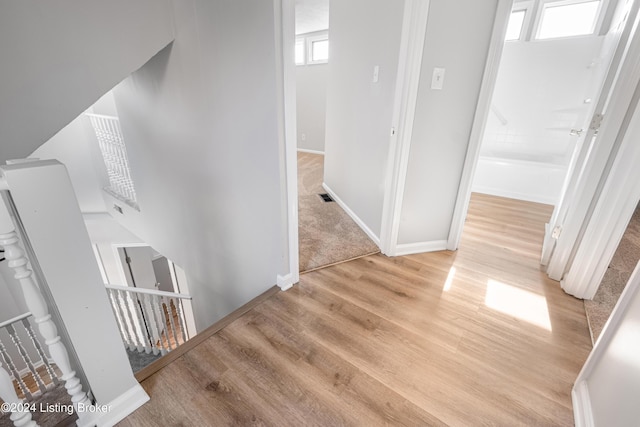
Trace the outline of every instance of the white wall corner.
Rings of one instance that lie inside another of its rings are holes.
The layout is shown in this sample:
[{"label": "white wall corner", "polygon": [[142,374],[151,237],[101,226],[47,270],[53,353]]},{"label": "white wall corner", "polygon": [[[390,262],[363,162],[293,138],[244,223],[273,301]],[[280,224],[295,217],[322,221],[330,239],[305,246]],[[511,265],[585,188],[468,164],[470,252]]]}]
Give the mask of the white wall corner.
[{"label": "white wall corner", "polygon": [[432,252],[446,250],[448,241],[446,240],[437,240],[433,241],[430,241],[396,245],[396,249],[394,255],[398,256],[421,253],[428,252]]},{"label": "white wall corner", "polygon": [[575,427],[593,427],[594,423],[588,388],[586,381],[581,381],[575,385],[572,391],[572,398],[574,414]]},{"label": "white wall corner", "polygon": [[[277,275],[277,286],[283,291],[285,291],[293,287],[293,285],[299,281],[299,276],[292,273],[288,273],[290,274],[282,275]],[[293,277],[296,276],[298,277]]]},{"label": "white wall corner", "polygon": [[134,386],[121,395],[110,402],[106,403],[100,402],[96,402],[95,406],[98,410],[81,419],[77,423],[78,427],[89,427],[93,426],[100,427],[109,427],[114,425],[132,413],[151,399],[139,383]]},{"label": "white wall corner", "polygon": [[352,219],[368,236],[379,248],[380,246],[380,239],[353,211],[336,195],[326,183],[323,183],[322,186],[332,198]]}]

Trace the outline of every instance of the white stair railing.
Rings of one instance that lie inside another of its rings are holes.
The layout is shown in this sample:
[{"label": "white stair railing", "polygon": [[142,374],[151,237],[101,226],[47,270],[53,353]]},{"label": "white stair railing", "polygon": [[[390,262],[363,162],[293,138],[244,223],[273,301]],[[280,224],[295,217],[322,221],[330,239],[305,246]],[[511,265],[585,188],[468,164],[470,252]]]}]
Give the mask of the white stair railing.
[{"label": "white stair railing", "polygon": [[111,285],[105,285],[115,316],[117,320],[122,338],[126,348],[133,351],[157,354],[166,354],[189,339],[186,326],[186,321],[182,304],[183,300],[192,300],[190,295],[134,287]]},{"label": "white stair railing", "polygon": [[[59,384],[58,376],[45,353],[39,338],[34,331],[30,321],[32,313],[26,313],[1,323],[0,330],[6,330],[12,343],[5,343],[0,338],[0,357],[11,373],[14,382],[24,398],[29,401]],[[12,346],[17,350],[26,368],[22,371],[17,369],[16,364],[7,349]],[[30,343],[23,343],[18,332],[21,328],[29,338]],[[32,383],[33,390],[24,382],[28,380]],[[32,358],[35,352],[37,359]]]},{"label": "white stair railing", "polygon": [[[57,327],[53,320],[46,302],[33,276],[33,272],[30,268],[28,259],[25,252],[21,246],[19,237],[6,205],[0,201],[0,245],[5,251],[5,255],[9,268],[15,272],[15,277],[18,281],[28,310],[32,313],[41,335],[44,339],[52,359],[62,374],[60,379],[64,381],[65,388],[70,396],[77,414],[81,421],[89,412],[85,410],[93,405],[83,390],[81,382],[72,368],[68,352],[58,333]],[[4,394],[10,399],[14,398],[8,392],[8,385],[4,383],[0,385]],[[7,373],[3,369],[0,375],[6,379],[2,373]],[[77,411],[80,406],[85,411]],[[14,419],[14,425],[20,425]]]}]

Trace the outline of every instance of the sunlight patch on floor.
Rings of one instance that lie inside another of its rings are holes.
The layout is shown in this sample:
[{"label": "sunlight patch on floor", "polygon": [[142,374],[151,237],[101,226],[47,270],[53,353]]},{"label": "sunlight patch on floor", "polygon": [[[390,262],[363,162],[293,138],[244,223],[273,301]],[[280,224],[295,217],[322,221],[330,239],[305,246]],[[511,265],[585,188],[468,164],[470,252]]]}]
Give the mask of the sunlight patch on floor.
[{"label": "sunlight patch on floor", "polygon": [[451,267],[444,285],[443,290],[445,292],[450,290],[456,271],[456,267]]},{"label": "sunlight patch on floor", "polygon": [[487,283],[487,290],[485,300],[485,305],[490,308],[517,318],[550,331],[552,330],[546,299],[544,296],[507,284],[495,280],[489,279]]}]

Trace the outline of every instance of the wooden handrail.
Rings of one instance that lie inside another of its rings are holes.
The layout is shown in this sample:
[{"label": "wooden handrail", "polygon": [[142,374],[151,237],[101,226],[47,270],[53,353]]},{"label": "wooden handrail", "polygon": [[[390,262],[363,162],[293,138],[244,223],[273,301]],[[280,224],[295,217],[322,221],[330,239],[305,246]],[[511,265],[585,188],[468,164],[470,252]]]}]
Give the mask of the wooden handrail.
[{"label": "wooden handrail", "polygon": [[18,322],[31,316],[32,316],[32,313],[28,312],[21,315],[15,317],[4,322],[0,323],[0,328],[2,328],[12,324]]},{"label": "wooden handrail", "polygon": [[191,295],[170,292],[133,287],[127,286],[111,285],[107,284],[104,288],[115,290],[134,293],[153,295],[162,296],[171,298],[186,299],[190,300],[192,299]]}]

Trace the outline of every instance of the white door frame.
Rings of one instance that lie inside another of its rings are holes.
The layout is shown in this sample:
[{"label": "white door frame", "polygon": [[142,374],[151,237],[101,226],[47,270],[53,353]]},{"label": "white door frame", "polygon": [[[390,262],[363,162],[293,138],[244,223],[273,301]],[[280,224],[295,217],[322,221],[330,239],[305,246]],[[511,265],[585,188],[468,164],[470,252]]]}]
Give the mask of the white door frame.
[{"label": "white door frame", "polygon": [[387,163],[380,238],[380,248],[382,253],[388,256],[397,256],[397,245],[403,199],[408,167],[413,126],[415,115],[428,15],[429,7],[429,0],[405,0],[400,49],[393,108],[392,126]]},{"label": "white door frame", "polygon": [[281,250],[283,259],[283,272],[277,275],[277,284],[283,290],[287,290],[299,281],[298,205],[297,168],[296,112],[296,91],[294,54],[295,34],[295,0],[274,0],[274,16],[276,63],[276,74],[278,97],[279,156],[281,160],[280,170],[281,194],[281,209],[283,221],[282,231],[283,235],[282,243],[285,247]]},{"label": "white door frame", "polygon": [[[637,30],[639,3],[634,1],[628,22],[618,44],[598,103],[599,107],[594,113],[605,113],[596,138],[593,129],[588,130],[581,157],[582,163],[575,166],[580,169],[575,171],[568,188],[569,200],[563,200],[563,206],[556,208],[548,229],[559,227],[560,232],[554,248],[547,235],[545,239],[547,253],[543,254],[542,263],[548,261],[547,274],[554,280],[561,280],[570,268],[595,205],[600,197],[604,182],[610,170],[615,154],[621,143],[628,123],[625,118],[634,102],[632,98],[640,77],[636,64],[640,49],[640,34]],[[584,299],[580,293],[574,294],[569,285],[567,292]]]},{"label": "white door frame", "polygon": [[[596,202],[593,212],[586,226],[574,259],[561,285],[566,292],[580,298],[592,299],[597,291],[640,199],[640,143],[640,110],[638,106],[640,99],[640,73],[636,78],[636,85],[631,102],[609,157],[611,164],[605,171],[604,184]],[[640,71],[640,59],[636,65],[638,73]]]},{"label": "white door frame", "polygon": [[447,250],[457,250],[462,234],[471,196],[473,179],[478,161],[485,127],[490,110],[491,102],[497,79],[503,49],[506,30],[513,4],[513,0],[499,0],[490,43],[475,114],[459,187],[453,214],[447,245]]},{"label": "white door frame", "polygon": [[[620,329],[630,308],[631,304],[640,290],[640,264],[638,264],[633,272],[610,317],[606,323],[593,349],[587,359],[575,382],[572,392],[572,399],[575,425],[578,427],[588,427],[595,426],[588,383],[590,378],[599,364],[604,358],[617,333]],[[619,398],[628,399],[635,399],[635,396],[623,395]]]}]

